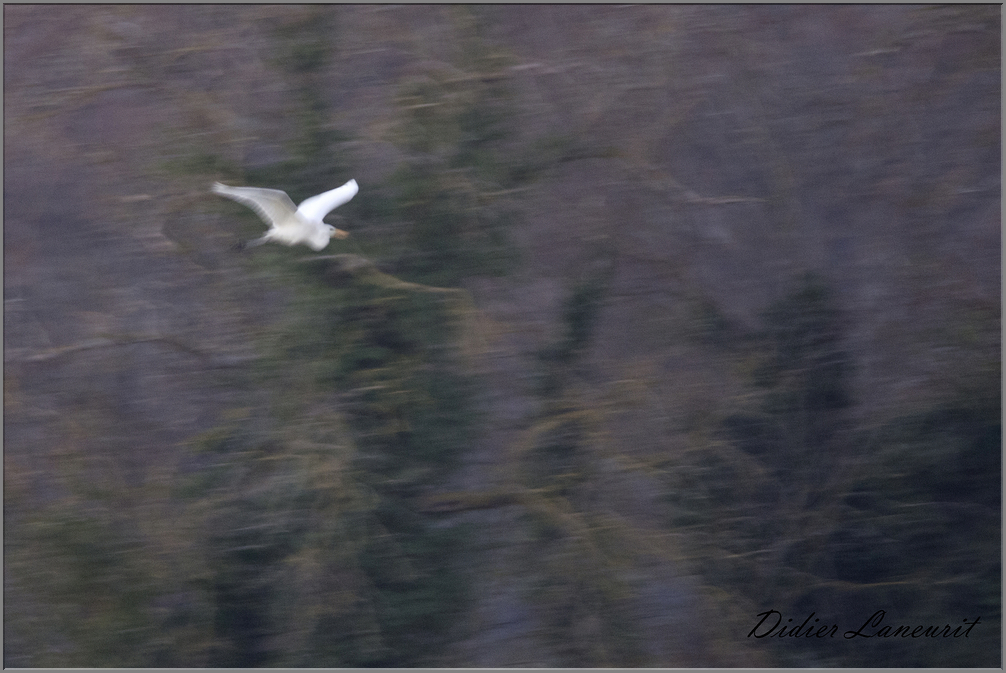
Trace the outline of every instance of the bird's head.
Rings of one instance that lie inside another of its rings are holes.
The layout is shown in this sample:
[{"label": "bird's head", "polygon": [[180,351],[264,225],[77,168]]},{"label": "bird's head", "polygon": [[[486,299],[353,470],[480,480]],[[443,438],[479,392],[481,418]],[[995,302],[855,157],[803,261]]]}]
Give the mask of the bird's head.
[{"label": "bird's head", "polygon": [[338,229],[331,225],[326,225],[328,229],[330,238],[344,239],[348,237],[349,233],[343,230]]}]

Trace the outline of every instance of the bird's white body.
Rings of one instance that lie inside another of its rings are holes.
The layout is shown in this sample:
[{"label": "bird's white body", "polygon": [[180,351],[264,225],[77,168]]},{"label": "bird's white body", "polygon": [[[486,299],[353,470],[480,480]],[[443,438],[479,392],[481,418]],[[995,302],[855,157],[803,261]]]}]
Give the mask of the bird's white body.
[{"label": "bird's white body", "polygon": [[348,233],[323,222],[323,218],[331,211],[351,200],[360,189],[354,179],[340,187],[307,199],[296,208],[286,193],[280,190],[249,187],[231,187],[216,182],[212,188],[213,192],[234,200],[254,210],[270,227],[265,235],[248,243],[248,247],[272,241],[291,246],[303,243],[316,251],[324,249],[332,238],[346,238]]}]

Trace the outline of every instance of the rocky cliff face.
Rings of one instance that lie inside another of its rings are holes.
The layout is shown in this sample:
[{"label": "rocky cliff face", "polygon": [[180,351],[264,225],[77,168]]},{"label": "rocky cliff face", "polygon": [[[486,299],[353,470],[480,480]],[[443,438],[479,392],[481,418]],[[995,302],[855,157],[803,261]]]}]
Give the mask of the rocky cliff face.
[{"label": "rocky cliff face", "polygon": [[[759,612],[780,605],[840,620],[894,598],[873,584],[907,585],[902,621],[997,619],[998,551],[980,541],[998,526],[998,489],[982,482],[999,469],[1001,89],[999,7],[717,7],[524,5],[475,7],[5,6],[5,545],[5,664],[14,666],[203,665],[472,665],[481,666],[936,665],[997,665],[998,627],[972,648],[771,649],[746,637]],[[337,213],[353,236],[323,252],[267,247],[237,255],[230,245],[262,230],[254,215],[207,192],[212,181],[283,188],[297,201],[353,178],[362,191]],[[949,532],[934,577],[899,559],[920,553],[910,508]],[[960,586],[955,598],[919,599],[934,581]],[[986,559],[966,578],[950,566],[976,554]]]}]

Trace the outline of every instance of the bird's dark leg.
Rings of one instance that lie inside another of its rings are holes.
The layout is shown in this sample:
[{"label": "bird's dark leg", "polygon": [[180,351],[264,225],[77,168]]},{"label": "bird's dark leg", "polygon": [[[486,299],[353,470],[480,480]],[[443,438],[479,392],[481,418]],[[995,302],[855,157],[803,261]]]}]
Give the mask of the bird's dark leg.
[{"label": "bird's dark leg", "polygon": [[231,249],[238,252],[246,250],[250,248],[256,247],[265,243],[270,239],[266,236],[249,241],[239,240]]}]

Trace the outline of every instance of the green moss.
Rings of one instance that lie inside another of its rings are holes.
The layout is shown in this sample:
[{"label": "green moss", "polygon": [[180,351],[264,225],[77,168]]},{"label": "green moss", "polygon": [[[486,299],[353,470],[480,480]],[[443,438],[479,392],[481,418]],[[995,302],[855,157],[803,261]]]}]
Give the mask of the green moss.
[{"label": "green moss", "polygon": [[49,608],[22,625],[12,624],[7,633],[21,639],[32,650],[32,666],[55,667],[96,666],[100,667],[173,666],[201,666],[206,660],[200,655],[207,642],[204,595],[191,575],[187,584],[171,572],[192,572],[194,564],[181,556],[158,557],[157,549],[168,549],[170,555],[181,551],[146,539],[141,531],[152,524],[144,519],[149,513],[132,505],[138,493],[134,491],[120,494],[121,502],[56,502],[34,513],[29,520],[21,522],[19,534],[5,537],[5,563],[16,591],[8,596],[16,600],[29,599]]},{"label": "green moss", "polygon": [[814,612],[840,624],[859,624],[882,605],[897,623],[934,623],[981,614],[990,628],[969,645],[865,641],[853,651],[828,641],[769,644],[781,666],[813,661],[839,665],[932,666],[951,661],[990,662],[982,648],[997,649],[1001,609],[999,601],[999,527],[1001,450],[999,400],[987,395],[949,396],[943,405],[900,418],[874,422],[871,432],[855,431],[845,412],[853,403],[848,384],[852,358],[841,346],[848,319],[837,309],[832,293],[819,277],[805,276],[795,281],[793,291],[764,311],[764,329],[757,335],[740,335],[727,349],[750,348],[761,364],[754,369],[744,401],[725,415],[718,431],[681,457],[668,486],[673,526],[690,533],[701,574],[735,603],[744,601],[801,616]]},{"label": "green moss", "polygon": [[290,18],[279,22],[273,30],[277,53],[273,61],[276,66],[291,73],[303,75],[315,73],[326,65],[334,48],[331,36],[337,34],[337,27],[334,23],[334,14],[322,7],[302,7]]},{"label": "green moss", "polygon": [[[268,443],[246,434],[232,450],[235,458],[211,469],[229,474],[233,490],[208,492],[213,534],[206,544],[212,550],[217,614],[216,635],[223,643],[214,660],[218,665],[274,665],[295,661],[305,665],[416,665],[432,660],[464,606],[465,581],[454,559],[464,536],[458,531],[433,528],[420,511],[420,488],[441,481],[474,435],[470,383],[454,362],[458,324],[452,297],[366,270],[333,280],[322,265],[304,265],[287,277],[297,298],[288,323],[265,343],[256,383],[280,399]],[[331,571],[356,588],[327,600],[335,607],[318,607],[314,619],[296,617],[287,585],[300,586],[310,565],[294,574],[288,567],[294,558],[323,558],[337,556],[349,570],[311,571],[323,587]],[[318,631],[321,623],[350,624],[362,609],[373,628],[326,645]],[[331,394],[342,400],[340,415],[308,420],[303,410]],[[220,451],[235,439],[225,428],[207,435],[203,444]],[[310,464],[332,465],[324,484],[313,479]],[[300,622],[300,633],[315,633],[307,644],[293,637],[292,622]],[[320,432],[332,435],[326,442],[306,437]]]},{"label": "green moss", "polygon": [[569,295],[564,301],[561,322],[562,333],[560,337],[543,348],[537,355],[541,364],[540,381],[540,394],[547,398],[558,396],[578,359],[582,356],[591,338],[598,314],[603,304],[604,293],[610,278],[610,267],[586,278],[572,287]]},{"label": "green moss", "polygon": [[409,155],[388,183],[395,203],[392,216],[409,223],[396,240],[393,264],[396,273],[411,280],[444,287],[456,287],[466,276],[506,274],[517,263],[516,251],[506,235],[517,213],[504,198],[510,157],[504,143],[514,136],[512,98],[503,70],[510,60],[506,55],[493,50],[483,38],[466,7],[453,12],[459,35],[453,66],[450,71],[430,70],[423,77],[402,86],[398,99],[402,114],[395,140]]}]

